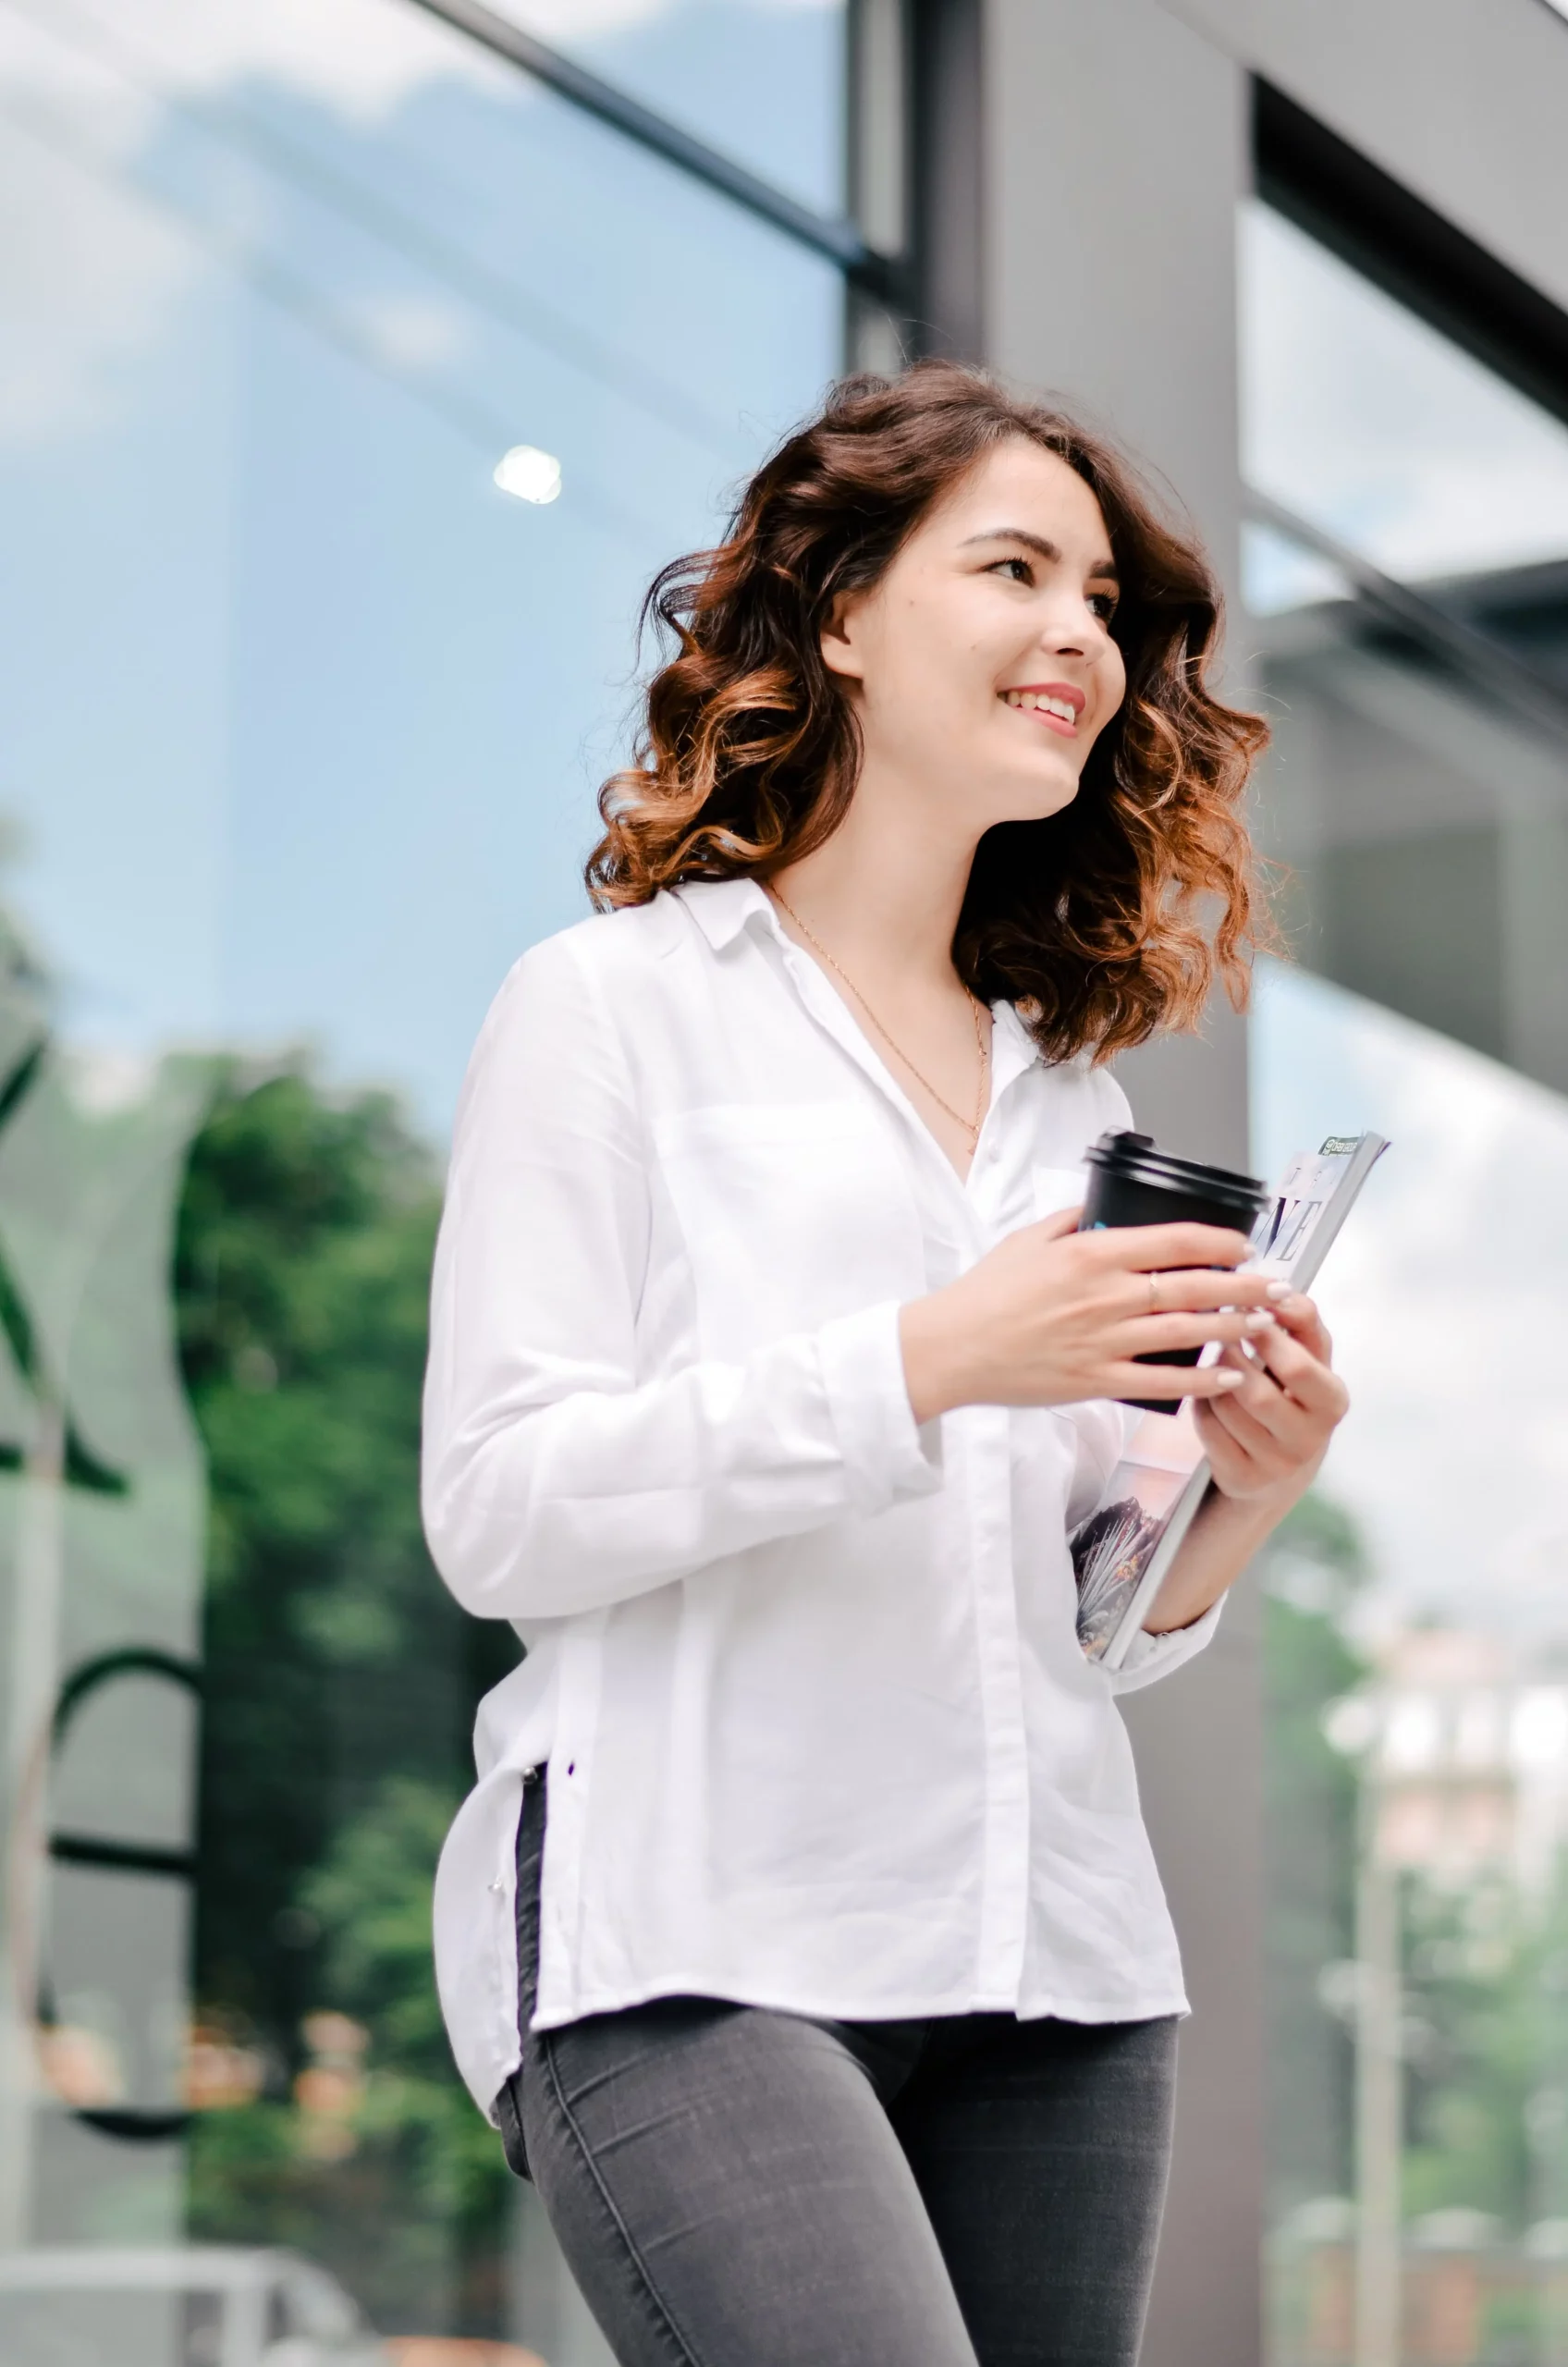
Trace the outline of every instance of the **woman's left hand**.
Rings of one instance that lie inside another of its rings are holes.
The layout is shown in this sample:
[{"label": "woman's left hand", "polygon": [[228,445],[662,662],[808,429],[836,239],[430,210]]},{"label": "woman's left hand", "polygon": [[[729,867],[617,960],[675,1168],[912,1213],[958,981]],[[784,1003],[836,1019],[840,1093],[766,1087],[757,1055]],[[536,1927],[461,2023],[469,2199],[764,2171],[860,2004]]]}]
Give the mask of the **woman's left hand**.
[{"label": "woman's left hand", "polygon": [[1285,1511],[1304,1493],[1321,1464],[1333,1431],[1348,1409],[1348,1392],[1331,1366],[1331,1343],[1313,1301],[1296,1293],[1273,1307],[1274,1326],[1241,1348],[1226,1348],[1221,1359],[1245,1374],[1244,1385],[1227,1395],[1194,1401],[1194,1417],[1219,1492],[1231,1499]]},{"label": "woman's left hand", "polygon": [[1215,1483],[1181,1546],[1144,1625],[1159,1635],[1186,1626],[1204,1614],[1242,1572],[1268,1534],[1310,1485],[1348,1404],[1348,1392],[1331,1367],[1331,1343],[1312,1301],[1293,1293],[1271,1307],[1272,1328],[1224,1351],[1222,1359],[1245,1376],[1241,1388],[1194,1403],[1194,1416]]}]

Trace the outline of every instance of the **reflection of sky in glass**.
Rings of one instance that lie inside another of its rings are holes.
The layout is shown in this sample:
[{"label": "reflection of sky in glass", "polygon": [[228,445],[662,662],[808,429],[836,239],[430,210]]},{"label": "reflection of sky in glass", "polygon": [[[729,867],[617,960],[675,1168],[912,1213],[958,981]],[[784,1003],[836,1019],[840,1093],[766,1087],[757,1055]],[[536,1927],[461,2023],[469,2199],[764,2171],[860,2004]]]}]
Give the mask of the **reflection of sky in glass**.
[{"label": "reflection of sky in glass", "polygon": [[1264,205],[1252,202],[1243,210],[1241,231],[1243,469],[1257,488],[1356,548],[1392,574],[1419,578],[1479,570],[1568,554],[1568,430]]},{"label": "reflection of sky in glass", "polygon": [[1329,1134],[1377,1129],[1392,1142],[1330,1256],[1317,1290],[1355,1404],[1331,1452],[1322,1486],[1355,1517],[1371,1550],[1376,1583],[1367,1615],[1379,1627],[1429,1620],[1527,1645],[1568,1641],[1568,1377],[1561,1355],[1561,1314],[1568,1299],[1568,1102],[1477,1054],[1310,975],[1266,963],[1252,1030],[1255,1159],[1265,1173]]},{"label": "reflection of sky in glass", "polygon": [[846,0],[491,0],[496,10],[795,196],[826,212],[841,211],[844,196],[844,107]]},{"label": "reflection of sky in glass", "polygon": [[[0,808],[21,833],[6,890],[61,983],[77,1040],[137,1051],[171,1040],[319,1041],[338,1073],[400,1083],[440,1122],[487,999],[518,950],[583,910],[578,869],[593,831],[592,785],[614,759],[630,698],[632,616],[654,568],[712,533],[722,497],[779,426],[810,404],[837,362],[840,289],[830,270],[407,7],[354,0],[205,9],[199,0],[82,0],[29,17],[0,8],[0,300],[11,338],[1,391]],[[561,459],[565,490],[547,509],[508,499],[491,481],[502,451],[525,442]]]},{"label": "reflection of sky in glass", "polygon": [[1264,523],[1243,520],[1241,540],[1242,580],[1244,603],[1252,616],[1262,618],[1306,606],[1351,596],[1352,589],[1339,568]]}]

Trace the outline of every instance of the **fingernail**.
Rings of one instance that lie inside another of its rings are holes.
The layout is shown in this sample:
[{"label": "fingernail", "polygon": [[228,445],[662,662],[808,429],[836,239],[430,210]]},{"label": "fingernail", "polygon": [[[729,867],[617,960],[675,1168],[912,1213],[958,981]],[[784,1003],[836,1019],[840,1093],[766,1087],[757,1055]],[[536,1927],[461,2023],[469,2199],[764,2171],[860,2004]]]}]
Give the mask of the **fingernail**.
[{"label": "fingernail", "polygon": [[1218,1387],[1222,1390],[1234,1390],[1243,1385],[1245,1376],[1241,1373],[1230,1370],[1221,1371],[1218,1378]]},{"label": "fingernail", "polygon": [[1244,1319],[1244,1331],[1250,1335],[1260,1334],[1273,1329],[1273,1317],[1265,1310],[1256,1310],[1247,1315]]},{"label": "fingernail", "polygon": [[1267,1297],[1276,1305],[1292,1296],[1292,1285],[1279,1281],[1268,1283],[1266,1294]]}]

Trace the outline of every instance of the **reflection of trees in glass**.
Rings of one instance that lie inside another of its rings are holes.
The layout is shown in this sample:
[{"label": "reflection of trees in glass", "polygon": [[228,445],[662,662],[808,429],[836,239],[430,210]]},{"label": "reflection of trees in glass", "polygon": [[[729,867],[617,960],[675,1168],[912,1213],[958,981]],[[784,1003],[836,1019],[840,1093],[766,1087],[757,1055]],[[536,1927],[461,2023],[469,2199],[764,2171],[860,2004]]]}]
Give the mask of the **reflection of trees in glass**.
[{"label": "reflection of trees in glass", "polygon": [[[1507,1755],[1514,1713],[1532,1698],[1487,1652],[1490,1637],[1405,1630],[1373,1668],[1357,1656],[1344,1631],[1364,1572],[1354,1528],[1333,1507],[1309,1498],[1264,1556],[1268,1697],[1269,2036],[1273,2354],[1283,2367],[1351,2356],[1358,2199],[1381,2191],[1354,2156],[1355,2042],[1375,1962],[1355,1963],[1357,1850],[1375,1829],[1399,1902],[1389,1943],[1400,1958],[1396,2037],[1403,2138],[1390,2165],[1389,2239],[1410,2354],[1505,2367],[1512,2361],[1568,2356],[1568,1860],[1535,1863],[1519,1850],[1520,1774]],[[1390,1755],[1394,1721],[1419,1710],[1432,1729],[1415,1758]],[[1475,1719],[1456,1757],[1462,1703],[1488,1711],[1486,1763]],[[1484,1826],[1465,1810],[1496,1792]],[[1358,1818],[1357,1785],[1371,1787]]]},{"label": "reflection of trees in glass", "polygon": [[1536,2222],[1568,2214],[1568,1887],[1562,1867],[1550,1900],[1524,1899],[1512,1883],[1488,1881],[1459,1894],[1413,1880],[1406,1897],[1407,2117],[1404,2177],[1406,2216],[1455,2208],[1484,2212],[1512,2234]]},{"label": "reflection of trees in glass", "polygon": [[1510,1886],[1488,1882],[1459,1896],[1410,1876],[1404,1896],[1405,2104],[1404,2205],[1407,2218],[1453,2207],[1485,2212],[1511,2229],[1522,2229],[1533,2214],[1527,2120],[1539,2033],[1536,2006],[1540,1944],[1547,1933],[1531,1930]]},{"label": "reflection of trees in glass", "polygon": [[1356,1809],[1355,1769],[1328,1745],[1321,1723],[1325,1707],[1365,1677],[1366,1666],[1344,1639],[1339,1621],[1362,1579],[1359,1540],[1347,1516],[1326,1500],[1309,1494],[1272,1539],[1260,1565],[1265,1592],[1266,1765],[1268,1866],[1267,1902],[1270,2152],[1275,2214],[1313,2198],[1354,2191],[1352,2151],[1354,2059],[1349,2033],[1323,2005],[1325,1975],[1353,1956]]},{"label": "reflection of trees in glass", "polygon": [[[189,1703],[149,1702],[149,1677],[185,1671],[199,1610],[205,1479],[173,1351],[167,1285],[169,1233],[190,1134],[209,1094],[209,1065],[197,1054],[152,1061],[60,1040],[51,974],[8,911],[0,908],[0,1755],[6,1863],[0,1968],[0,2244],[107,2237],[134,2227],[143,2238],[174,2235],[181,2196],[176,2148],[187,1977],[185,1904],[179,1883],[193,1789]],[[10,828],[0,816],[0,868],[11,849]]]},{"label": "reflection of trees in glass", "polygon": [[175,1282],[183,1369],[208,1456],[211,1509],[203,1651],[207,1692],[202,1762],[196,1993],[211,2065],[234,2064],[229,2107],[199,2114],[190,2155],[190,2226],[210,2239],[291,2242],[329,2262],[384,2325],[493,2332],[499,2305],[496,2239],[506,2179],[496,2145],[456,2080],[439,2023],[430,1963],[429,1884],[440,1837],[469,1777],[472,1703],[516,1657],[509,1631],[468,1622],[445,1595],[423,1548],[417,1505],[418,1404],[437,1189],[430,1159],[384,1096],[329,1097],[298,1066],[262,1077],[231,1069],[192,1147],[178,1233]]},{"label": "reflection of trees in glass", "polygon": [[[64,1391],[50,1376],[28,1304],[0,1247],[0,1327],[18,1377],[39,1408],[47,1413],[59,1398],[58,1415],[61,1429],[61,1474],[65,1484],[109,1495],[124,1495],[128,1485],[126,1476],[103,1462],[81,1440],[75,1421],[64,1402]],[[40,1077],[48,1048],[48,1036],[39,1036],[16,1061],[0,1082],[0,1134],[19,1110]],[[27,1459],[21,1447],[9,1441],[0,1441],[0,1470],[20,1469]]]},{"label": "reflection of trees in glass", "polygon": [[1568,1892],[1561,1863],[1550,1896],[1529,1895],[1509,1878],[1481,1878],[1458,1890],[1415,1874],[1403,1883],[1404,2131],[1402,2169],[1403,2215],[1417,2250],[1445,2250],[1474,2277],[1475,2358],[1488,2362],[1559,2360],[1568,2354],[1562,2270],[1568,2215]]},{"label": "reflection of trees in glass", "polygon": [[1365,1574],[1359,1539],[1348,1517],[1329,1501],[1311,1494],[1295,1508],[1260,1556],[1265,1677],[1267,2097],[1270,2225],[1284,2240],[1271,2248],[1268,2299],[1270,2357],[1281,2367],[1340,2367],[1350,2356],[1354,2211],[1355,2059],[1353,2036],[1332,1991],[1354,1952],[1357,1834],[1356,1770],[1326,1740],[1324,1712],[1367,1674],[1340,1625]]}]

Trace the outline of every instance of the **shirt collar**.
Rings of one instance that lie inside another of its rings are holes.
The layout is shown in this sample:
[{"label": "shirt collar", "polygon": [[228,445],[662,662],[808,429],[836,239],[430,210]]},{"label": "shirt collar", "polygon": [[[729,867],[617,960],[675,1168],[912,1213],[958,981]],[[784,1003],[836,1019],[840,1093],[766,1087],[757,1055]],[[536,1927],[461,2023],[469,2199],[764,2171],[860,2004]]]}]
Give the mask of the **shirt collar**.
[{"label": "shirt collar", "polygon": [[1017,1076],[1042,1061],[1039,1048],[1011,1001],[999,1000],[991,1005],[993,1023],[992,1062],[992,1098]]},{"label": "shirt collar", "polygon": [[674,889],[714,949],[722,951],[750,922],[760,916],[777,930],[777,922],[770,900],[755,878],[737,877],[728,879],[686,881]]},{"label": "shirt collar", "polygon": [[[716,951],[725,950],[748,925],[760,921],[781,942],[787,943],[772,901],[757,880],[750,877],[726,879],[687,881],[674,889]],[[1011,1002],[1001,1000],[991,1006],[994,1024],[992,1096],[1020,1073],[1042,1060],[1037,1045]]]}]

